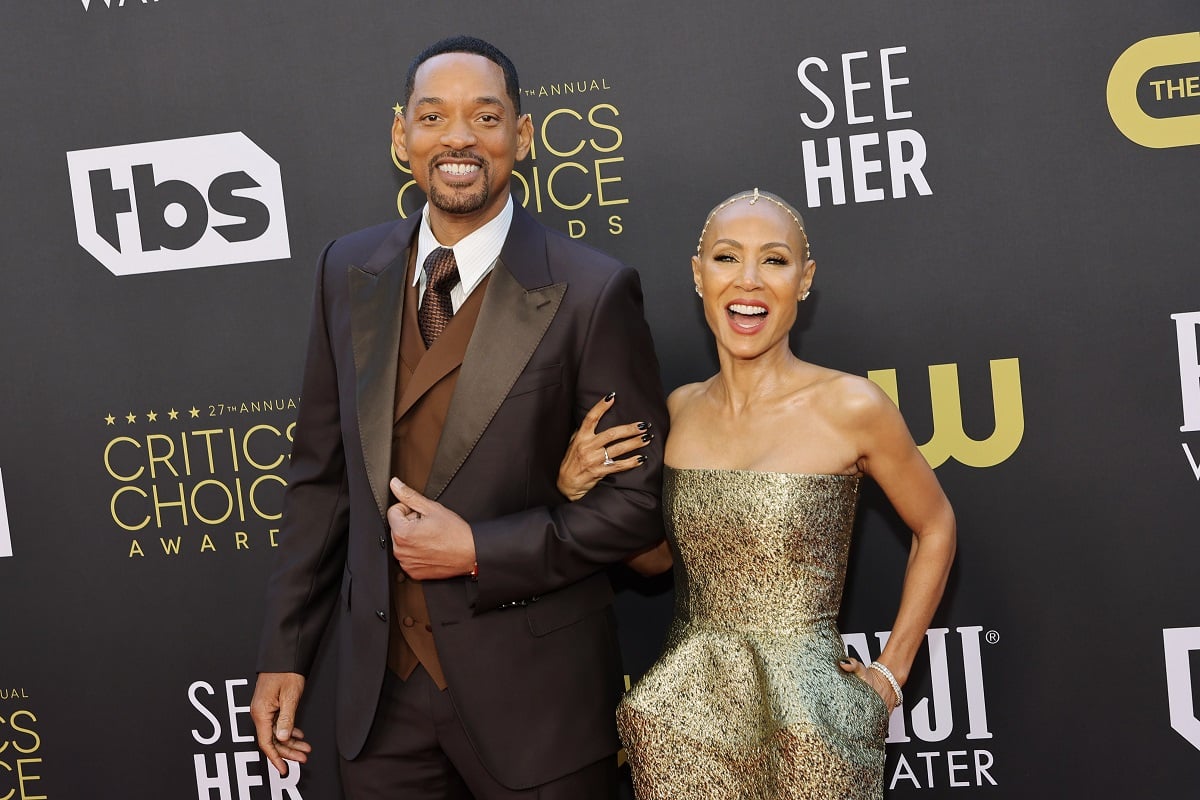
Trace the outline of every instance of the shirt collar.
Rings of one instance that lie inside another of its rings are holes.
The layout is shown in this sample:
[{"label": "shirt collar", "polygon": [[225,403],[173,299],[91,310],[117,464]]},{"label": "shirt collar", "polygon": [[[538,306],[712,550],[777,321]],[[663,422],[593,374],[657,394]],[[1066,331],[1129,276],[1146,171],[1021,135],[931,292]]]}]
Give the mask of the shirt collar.
[{"label": "shirt collar", "polygon": [[[487,274],[499,256],[507,236],[513,215],[513,201],[510,193],[504,207],[497,216],[456,243],[452,247],[459,273],[462,298],[468,296]],[[413,285],[424,288],[425,275],[422,265],[433,250],[443,246],[437,240],[429,224],[429,203],[424,206],[418,236],[415,273]]]}]

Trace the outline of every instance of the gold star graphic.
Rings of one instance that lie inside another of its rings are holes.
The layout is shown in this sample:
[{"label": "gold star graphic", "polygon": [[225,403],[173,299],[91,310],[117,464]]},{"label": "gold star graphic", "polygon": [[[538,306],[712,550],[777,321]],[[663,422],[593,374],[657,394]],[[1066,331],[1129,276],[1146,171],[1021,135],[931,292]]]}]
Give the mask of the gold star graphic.
[{"label": "gold star graphic", "polygon": [[133,424],[136,420],[136,415],[132,412],[126,415],[127,424]]},{"label": "gold star graphic", "polygon": [[404,107],[397,102],[393,107],[393,110],[397,116],[404,114]]},{"label": "gold star graphic", "polygon": [[109,414],[104,418],[107,426],[111,426],[115,424],[115,416]]},{"label": "gold star graphic", "polygon": [[179,412],[173,408],[168,412],[169,419],[173,421],[178,419]]},{"label": "gold star graphic", "polygon": [[200,414],[199,410],[193,406],[189,411],[191,418],[199,418]]},{"label": "gold star graphic", "polygon": [[147,413],[147,420],[150,422],[157,422],[157,413],[153,411]]}]

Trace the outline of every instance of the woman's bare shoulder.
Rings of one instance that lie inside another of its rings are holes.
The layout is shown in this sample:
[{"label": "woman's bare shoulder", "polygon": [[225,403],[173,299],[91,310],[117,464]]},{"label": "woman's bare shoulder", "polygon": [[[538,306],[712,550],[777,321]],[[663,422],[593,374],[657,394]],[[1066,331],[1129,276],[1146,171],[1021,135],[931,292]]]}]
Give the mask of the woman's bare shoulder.
[{"label": "woman's bare shoulder", "polygon": [[845,422],[853,424],[861,424],[877,418],[881,415],[889,415],[898,411],[888,396],[878,385],[864,377],[832,369],[822,368],[822,372],[814,387],[818,392],[823,406],[833,415]]},{"label": "woman's bare shoulder", "polygon": [[684,412],[702,396],[705,390],[712,381],[710,380],[681,385],[671,392],[667,400],[668,411],[671,418],[675,419],[679,413]]}]

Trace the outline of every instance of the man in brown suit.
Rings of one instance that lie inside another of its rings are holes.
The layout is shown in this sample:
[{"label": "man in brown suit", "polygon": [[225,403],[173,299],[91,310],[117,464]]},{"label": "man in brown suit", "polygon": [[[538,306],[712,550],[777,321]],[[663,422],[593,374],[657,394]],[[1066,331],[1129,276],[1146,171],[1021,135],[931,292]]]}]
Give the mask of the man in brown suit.
[{"label": "man in brown suit", "polygon": [[606,565],[656,543],[662,535],[659,505],[661,438],[644,450],[646,465],[610,476],[580,501],[568,504],[555,487],[559,463],[586,410],[615,391],[623,417],[642,420],[648,437],[666,432],[666,408],[635,271],[542,226],[512,202],[509,185],[513,164],[528,153],[534,131],[528,116],[520,115],[516,71],[504,55],[482,40],[457,36],[426,48],[409,67],[404,110],[393,124],[393,142],[429,200],[422,214],[336,239],[321,256],[277,567],[271,577],[253,712],[261,749],[281,772],[311,751],[294,717],[322,633],[332,615],[338,616],[337,738],[345,790],[349,798],[609,798],[615,793],[613,711],[622,687]]}]

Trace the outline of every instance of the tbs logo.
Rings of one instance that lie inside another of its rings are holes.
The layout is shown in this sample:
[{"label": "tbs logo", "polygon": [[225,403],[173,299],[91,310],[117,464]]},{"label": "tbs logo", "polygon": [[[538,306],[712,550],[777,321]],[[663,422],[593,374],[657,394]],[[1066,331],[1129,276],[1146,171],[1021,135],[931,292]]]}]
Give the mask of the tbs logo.
[{"label": "tbs logo", "polygon": [[279,164],[239,131],[213,135],[68,152],[67,157],[79,244],[117,276],[289,258],[290,252]]}]

